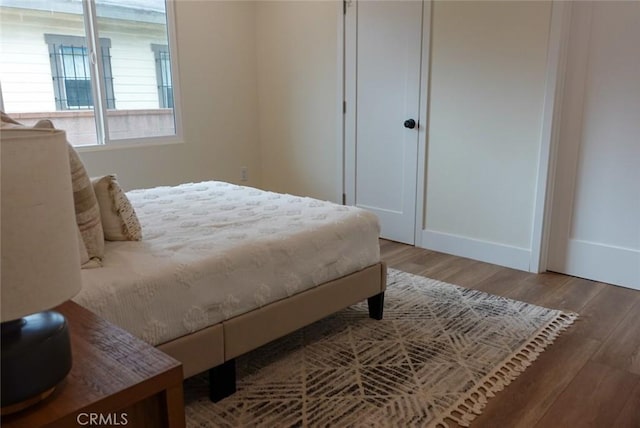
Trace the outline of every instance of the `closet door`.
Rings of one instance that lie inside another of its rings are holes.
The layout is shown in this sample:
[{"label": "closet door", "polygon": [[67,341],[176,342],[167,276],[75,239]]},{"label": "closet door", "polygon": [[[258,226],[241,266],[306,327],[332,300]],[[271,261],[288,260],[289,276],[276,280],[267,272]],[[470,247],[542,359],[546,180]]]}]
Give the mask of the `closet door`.
[{"label": "closet door", "polygon": [[566,78],[562,104],[562,110],[548,258],[548,269],[554,271],[633,288],[640,289],[640,42],[640,2],[573,2]]},{"label": "closet door", "polygon": [[414,245],[415,229],[420,86],[422,25],[423,5],[421,1],[359,1],[347,11],[347,37],[352,49],[347,48],[347,96],[346,175],[346,202],[372,211],[379,217],[382,226],[381,237]]}]

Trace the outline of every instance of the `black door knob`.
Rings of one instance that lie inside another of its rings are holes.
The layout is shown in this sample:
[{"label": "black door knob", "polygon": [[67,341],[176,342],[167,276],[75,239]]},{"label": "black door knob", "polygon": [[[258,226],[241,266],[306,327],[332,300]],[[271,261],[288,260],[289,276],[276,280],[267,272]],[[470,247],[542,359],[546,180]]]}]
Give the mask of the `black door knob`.
[{"label": "black door knob", "polygon": [[413,129],[416,127],[416,123],[414,119],[409,119],[404,122],[404,127],[406,128]]}]

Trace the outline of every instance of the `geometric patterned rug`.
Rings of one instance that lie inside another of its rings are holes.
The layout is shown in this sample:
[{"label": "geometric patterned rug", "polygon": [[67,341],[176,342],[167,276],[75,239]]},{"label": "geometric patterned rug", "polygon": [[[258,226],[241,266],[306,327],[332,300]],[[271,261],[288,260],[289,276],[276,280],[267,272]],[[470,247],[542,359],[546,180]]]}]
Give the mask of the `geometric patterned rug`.
[{"label": "geometric patterned rug", "polygon": [[199,375],[185,381],[185,409],[188,427],[357,427],[411,427],[446,426],[449,420],[466,427],[482,411],[488,399],[515,379],[565,329],[577,318],[577,314],[545,308],[395,270],[389,269],[383,321],[369,319],[366,302],[357,304],[247,354],[237,359],[237,393],[217,403],[208,401],[207,375]]}]

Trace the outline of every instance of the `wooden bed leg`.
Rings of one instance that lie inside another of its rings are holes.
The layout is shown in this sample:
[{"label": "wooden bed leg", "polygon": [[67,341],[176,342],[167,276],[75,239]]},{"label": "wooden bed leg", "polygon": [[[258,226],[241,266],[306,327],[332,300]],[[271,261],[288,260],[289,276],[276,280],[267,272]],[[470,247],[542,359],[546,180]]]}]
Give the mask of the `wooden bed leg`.
[{"label": "wooden bed leg", "polygon": [[384,291],[378,294],[368,298],[369,317],[373,319],[380,320],[383,318],[384,300]]},{"label": "wooden bed leg", "polygon": [[235,359],[231,359],[218,366],[214,367],[209,370],[209,396],[211,401],[217,402],[227,397],[236,392],[236,370]]}]

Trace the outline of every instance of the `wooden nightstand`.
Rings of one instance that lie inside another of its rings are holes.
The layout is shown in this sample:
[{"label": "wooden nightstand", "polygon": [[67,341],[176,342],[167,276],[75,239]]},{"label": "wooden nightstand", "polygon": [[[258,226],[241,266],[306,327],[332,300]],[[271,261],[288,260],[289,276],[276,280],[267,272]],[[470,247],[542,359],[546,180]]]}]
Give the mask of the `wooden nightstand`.
[{"label": "wooden nightstand", "polygon": [[66,302],[55,309],[66,317],[70,329],[73,360],[71,372],[50,397],[28,409],[2,418],[2,428],[19,427],[33,428],[42,426],[53,427],[150,427],[185,428],[182,366],[179,362],[121,329],[113,325],[73,302]]}]

